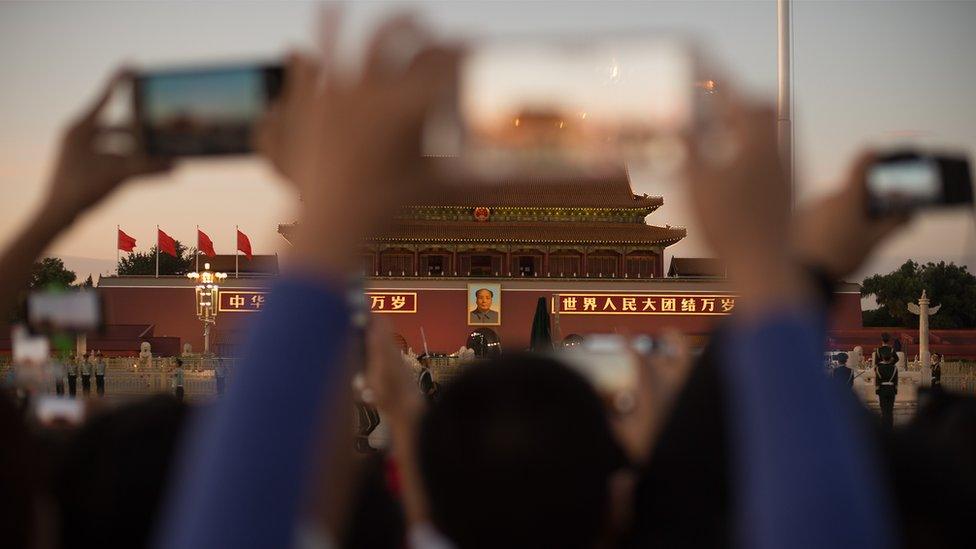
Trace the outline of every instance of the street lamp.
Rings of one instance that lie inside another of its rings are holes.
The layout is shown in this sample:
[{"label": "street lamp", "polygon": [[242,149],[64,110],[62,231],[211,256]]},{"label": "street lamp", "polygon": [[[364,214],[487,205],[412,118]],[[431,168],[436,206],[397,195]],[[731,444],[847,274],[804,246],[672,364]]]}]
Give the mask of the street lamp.
[{"label": "street lamp", "polygon": [[210,272],[210,263],[205,263],[203,272],[188,272],[187,277],[197,282],[195,290],[196,300],[196,311],[198,318],[204,323],[204,355],[210,355],[210,327],[216,322],[218,295],[219,287],[217,282],[227,278],[227,274],[220,272]]}]

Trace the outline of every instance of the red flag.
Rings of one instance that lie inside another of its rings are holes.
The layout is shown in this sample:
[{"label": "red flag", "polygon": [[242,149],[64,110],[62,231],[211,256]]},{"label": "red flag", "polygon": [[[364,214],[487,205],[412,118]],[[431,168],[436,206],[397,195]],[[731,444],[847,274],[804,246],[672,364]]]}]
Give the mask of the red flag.
[{"label": "red flag", "polygon": [[209,236],[202,231],[198,229],[198,243],[197,247],[199,251],[203,252],[206,256],[211,257],[215,257],[215,253],[212,241]]},{"label": "red flag", "polygon": [[160,253],[166,253],[174,257],[178,257],[176,249],[176,241],[171,237],[161,230],[158,230],[158,249]]},{"label": "red flag", "polygon": [[237,233],[237,250],[242,252],[246,255],[247,259],[252,259],[252,253],[251,244],[248,237],[242,232],[238,228]]},{"label": "red flag", "polygon": [[136,244],[136,239],[128,235],[120,229],[118,229],[117,245],[118,249],[124,251],[128,252],[132,252]]}]

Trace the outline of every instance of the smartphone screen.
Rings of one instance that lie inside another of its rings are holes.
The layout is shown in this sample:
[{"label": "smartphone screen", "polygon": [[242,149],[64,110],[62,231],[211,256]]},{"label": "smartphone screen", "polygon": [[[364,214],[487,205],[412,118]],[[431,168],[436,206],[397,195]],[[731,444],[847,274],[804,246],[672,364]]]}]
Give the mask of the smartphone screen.
[{"label": "smartphone screen", "polygon": [[174,70],[144,73],[135,79],[135,109],[146,151],[153,156],[184,156],[238,154],[252,152],[251,140],[254,125],[280,90],[283,72],[281,67],[266,65],[240,65],[184,70]]},{"label": "smartphone screen", "polygon": [[457,108],[461,126],[456,149],[431,152],[456,156],[480,175],[506,177],[525,169],[538,172],[619,170],[623,164],[657,161],[662,155],[673,157],[677,136],[692,124],[696,108],[696,60],[691,49],[679,41],[623,38],[586,41],[498,40],[479,45],[467,53],[461,68]]},{"label": "smartphone screen", "polygon": [[31,294],[28,299],[27,310],[28,321],[32,329],[43,331],[58,331],[81,332],[93,331],[101,327],[102,321],[101,302],[98,295],[95,291],[66,291],[62,292],[36,292]]},{"label": "smartphone screen", "polygon": [[867,182],[872,210],[878,213],[906,212],[917,208],[942,202],[943,188],[939,166],[935,159],[920,157],[880,162],[870,168],[867,175]]},{"label": "smartphone screen", "polygon": [[69,425],[78,425],[82,423],[85,413],[83,400],[70,399],[48,395],[40,395],[35,402],[35,414],[38,420],[42,425],[51,426],[62,422]]},{"label": "smartphone screen", "polygon": [[613,334],[593,334],[588,337],[581,346],[565,350],[560,355],[565,363],[588,379],[601,394],[613,396],[621,392],[627,392],[635,390],[637,384],[638,368],[636,355],[631,349],[626,338]]}]

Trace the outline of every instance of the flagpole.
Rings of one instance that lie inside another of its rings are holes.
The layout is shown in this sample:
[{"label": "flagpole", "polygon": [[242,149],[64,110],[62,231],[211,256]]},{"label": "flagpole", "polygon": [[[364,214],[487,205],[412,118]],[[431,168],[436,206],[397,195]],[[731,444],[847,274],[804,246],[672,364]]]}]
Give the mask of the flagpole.
[{"label": "flagpole", "polygon": [[239,226],[235,224],[235,240],[236,244],[235,257],[235,279],[239,277],[239,241],[238,243],[239,235]]},{"label": "flagpole", "polygon": [[200,241],[200,234],[199,225],[196,226],[197,234],[198,244],[196,248],[195,257],[195,272],[199,272],[199,255],[200,251],[199,247]]},{"label": "flagpole", "polygon": [[159,239],[159,227],[157,223],[157,244],[156,249],[157,247],[156,256],[155,277],[159,279],[159,250],[160,246]]},{"label": "flagpole", "polygon": [[119,272],[120,252],[120,248],[118,244],[118,240],[120,229],[120,225],[117,225],[117,247],[116,245],[117,251],[116,276],[119,276]]}]

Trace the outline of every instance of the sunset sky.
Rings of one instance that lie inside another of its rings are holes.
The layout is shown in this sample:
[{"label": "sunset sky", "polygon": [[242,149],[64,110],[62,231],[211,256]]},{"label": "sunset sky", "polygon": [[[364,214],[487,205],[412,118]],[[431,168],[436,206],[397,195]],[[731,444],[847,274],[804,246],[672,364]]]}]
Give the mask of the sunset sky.
[{"label": "sunset sky", "polygon": [[[111,70],[122,62],[153,66],[220,60],[266,59],[311,42],[316,4],[277,2],[6,2],[0,3],[0,243],[7,244],[40,202],[61,129],[93,96]],[[794,3],[794,63],[796,152],[801,199],[833,190],[860,146],[919,144],[976,153],[976,2],[798,2]],[[770,1],[597,3],[575,2],[488,2],[349,3],[344,31],[350,57],[378,17],[397,5],[413,9],[442,34],[462,36],[553,32],[581,36],[656,29],[672,30],[701,42],[716,68],[738,86],[773,101],[776,89],[776,2]],[[275,253],[288,245],[276,232],[277,223],[292,221],[295,197],[256,159],[187,162],[169,177],[129,185],[74,226],[48,252],[65,258],[81,277],[112,270],[115,258],[115,225],[138,239],[138,251],[152,246],[156,223],[180,241],[193,245],[197,223],[211,235],[218,253],[233,253],[235,224],[250,235],[255,253]],[[976,233],[971,211],[923,215],[879,253],[864,272],[886,271],[907,259],[948,260],[975,265]],[[708,255],[689,215],[681,187],[658,188],[635,176],[634,191],[664,196],[666,205],[647,219],[650,223],[688,226],[689,238],[668,250],[668,257]]]}]

